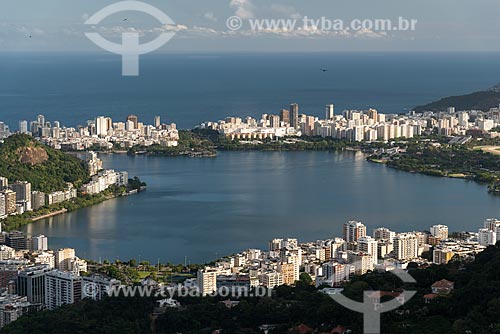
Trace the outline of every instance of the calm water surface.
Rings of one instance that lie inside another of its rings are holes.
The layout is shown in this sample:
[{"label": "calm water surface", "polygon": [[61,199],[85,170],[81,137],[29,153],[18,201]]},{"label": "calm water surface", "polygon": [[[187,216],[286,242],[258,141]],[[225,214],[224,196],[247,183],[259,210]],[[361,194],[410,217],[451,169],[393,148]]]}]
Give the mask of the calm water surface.
[{"label": "calm water surface", "polygon": [[105,203],[41,221],[24,229],[31,234],[43,233],[49,237],[49,245],[54,248],[68,246],[76,248],[80,256],[95,259],[141,259],[183,262],[186,255],[191,262],[206,261],[251,247],[267,248],[267,240],[276,237],[296,237],[303,241],[340,236],[342,224],[349,219],[361,220],[371,229],[378,226],[385,226],[398,231],[427,229],[430,225],[439,223],[449,225],[451,231],[475,230],[481,226],[484,218],[500,215],[500,198],[488,195],[486,187],[472,182],[400,172],[381,165],[366,162],[361,153],[294,152],[223,152],[216,158],[196,159],[114,155],[101,155],[105,167],[129,171],[131,176],[138,175],[148,183],[148,190],[137,195],[110,200]]}]

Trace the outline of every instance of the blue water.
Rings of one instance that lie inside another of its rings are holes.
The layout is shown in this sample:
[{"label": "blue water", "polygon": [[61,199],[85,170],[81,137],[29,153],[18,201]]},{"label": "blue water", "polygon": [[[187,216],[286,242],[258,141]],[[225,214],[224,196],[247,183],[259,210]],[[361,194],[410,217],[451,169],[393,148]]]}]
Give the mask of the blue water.
[{"label": "blue water", "polygon": [[[399,113],[441,97],[485,89],[500,81],[500,53],[361,53],[265,54],[201,54],[179,53],[146,55],[141,58],[141,77],[121,77],[121,57],[112,54],[2,53],[0,57],[0,119],[16,130],[19,119],[33,120],[39,112],[45,114],[50,121],[58,120],[64,125],[75,126],[99,115],[109,115],[116,121],[123,121],[129,113],[137,114],[143,122],[152,124],[154,115],[162,115],[163,121],[176,123],[182,128],[190,128],[206,120],[218,120],[230,115],[259,116],[263,113],[274,113],[294,102],[301,104],[301,112],[323,117],[325,104],[334,102],[337,110],[374,107],[385,113]],[[320,68],[330,69],[325,74]]]},{"label": "blue water", "polygon": [[221,152],[217,158],[174,158],[116,155],[101,155],[105,168],[127,169],[131,175],[140,175],[148,184],[148,191],[136,195],[110,200],[105,203],[48,219],[30,225],[25,228],[30,234],[42,233],[49,236],[49,247],[75,247],[81,256],[96,259],[142,259],[167,261],[182,263],[186,255],[190,261],[200,263],[249,248],[267,248],[267,242],[274,237],[297,237],[303,242],[342,235],[342,224],[348,220],[356,219],[365,222],[370,233],[373,228],[383,226],[399,231],[426,230],[433,224],[447,224],[451,231],[477,230],[487,217],[500,217],[500,198],[487,194],[487,187],[463,180],[440,178],[403,172],[365,161],[363,154],[350,152],[340,154],[323,152]]}]

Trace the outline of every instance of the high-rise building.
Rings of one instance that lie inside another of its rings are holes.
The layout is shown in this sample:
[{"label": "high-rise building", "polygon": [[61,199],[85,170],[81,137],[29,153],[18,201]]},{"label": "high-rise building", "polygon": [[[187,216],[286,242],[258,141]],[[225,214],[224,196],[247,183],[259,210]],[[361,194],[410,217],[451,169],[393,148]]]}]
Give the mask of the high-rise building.
[{"label": "high-rise building", "polygon": [[209,268],[199,269],[197,275],[197,285],[199,289],[201,295],[204,296],[212,293],[216,291],[217,287],[217,269]]},{"label": "high-rise building", "polygon": [[98,117],[97,117],[95,121],[96,127],[96,134],[101,137],[105,137],[108,135],[108,131],[112,129],[112,119],[108,117],[100,116]]},{"label": "high-rise building", "polygon": [[22,120],[20,121],[19,122],[19,132],[24,134],[28,132],[28,122],[26,120]]},{"label": "high-rise building", "polygon": [[31,183],[30,183],[26,181],[17,181],[11,185],[11,189],[16,193],[16,201],[18,202],[22,202],[31,201]]},{"label": "high-rise building", "polygon": [[270,127],[273,128],[279,128],[280,126],[280,117],[276,115],[271,115],[269,116],[270,122]]},{"label": "high-rise building", "polygon": [[291,127],[296,128],[298,127],[299,123],[299,105],[295,103],[290,105],[290,123]]},{"label": "high-rise building", "polygon": [[414,259],[418,257],[418,250],[419,246],[418,242],[418,238],[415,234],[411,233],[402,233],[397,235],[394,239],[394,252],[396,259],[401,260],[409,260]]},{"label": "high-rise building", "polygon": [[396,233],[392,231],[387,228],[383,227],[375,229],[374,228],[373,234],[373,238],[376,240],[389,240],[391,243],[396,235]]},{"label": "high-rise building", "polygon": [[8,189],[9,185],[8,179],[4,177],[0,177],[0,191],[3,191]]},{"label": "high-rise building", "polygon": [[354,268],[355,274],[359,275],[363,275],[369,271],[372,271],[374,268],[374,262],[372,256],[369,254],[361,252],[358,252],[348,251],[348,263],[354,266]]},{"label": "high-rise building", "polygon": [[334,118],[334,104],[328,104],[330,105],[326,105],[326,110],[325,115],[327,120],[333,120]]},{"label": "high-rise building", "polygon": [[32,208],[33,210],[37,210],[45,206],[45,197],[46,197],[45,193],[38,191],[33,191],[31,195],[31,202]]},{"label": "high-rise building", "polygon": [[369,118],[373,120],[375,121],[373,122],[377,122],[378,120],[378,111],[376,109],[372,109],[370,108],[367,113]]},{"label": "high-rise building", "polygon": [[45,278],[45,306],[49,309],[54,309],[64,305],[72,304],[82,299],[82,278],[74,273],[57,270],[53,270],[46,273]]},{"label": "high-rise building", "polygon": [[371,255],[374,263],[375,265],[378,261],[378,241],[373,238],[369,236],[365,236],[358,239],[358,251],[361,252],[366,253]]},{"label": "high-rise building", "polygon": [[8,215],[12,214],[16,212],[16,192],[8,189],[3,191],[3,195],[5,196],[5,206],[6,214]]},{"label": "high-rise building", "polygon": [[27,296],[29,302],[34,303],[45,303],[45,274],[51,270],[45,265],[41,265],[39,266],[29,267],[24,269],[19,272],[17,280],[16,289],[17,294],[21,296]]},{"label": "high-rise building", "polygon": [[282,109],[280,112],[280,118],[281,122],[282,122],[286,125],[290,125],[290,114],[289,110],[285,109]]},{"label": "high-rise building", "polygon": [[356,221],[350,221],[346,223],[345,223],[343,227],[343,237],[345,241],[349,243],[356,242],[357,242],[359,238],[366,236],[366,226],[360,222]]},{"label": "high-rise building", "polygon": [[23,250],[27,250],[28,248],[26,236],[23,232],[17,231],[13,231],[8,234],[5,239],[5,244],[10,247],[15,249],[16,251]]},{"label": "high-rise building", "polygon": [[155,128],[159,128],[161,125],[161,119],[159,115],[158,115],[154,117],[154,124]]},{"label": "high-rise building", "polygon": [[0,192],[0,217],[5,217],[6,215],[6,199],[4,194]]},{"label": "high-rise building", "polygon": [[62,271],[70,271],[71,269],[71,260],[75,258],[75,250],[72,248],[62,248],[55,251],[55,264],[56,268]]},{"label": "high-rise building", "polygon": [[442,225],[435,225],[430,227],[430,231],[431,235],[442,240],[446,240],[448,237],[448,226]]},{"label": "high-rise building", "polygon": [[129,122],[129,121],[133,123],[134,127],[134,129],[138,129],[138,117],[135,115],[130,115],[128,116],[127,117],[127,122]]},{"label": "high-rise building", "polygon": [[283,283],[284,284],[288,285],[292,285],[294,284],[296,280],[295,267],[293,263],[280,263],[277,268],[278,272],[282,275]]},{"label": "high-rise building", "polygon": [[44,251],[48,250],[48,239],[46,236],[42,235],[38,235],[33,237],[32,238],[32,250],[35,251]]}]

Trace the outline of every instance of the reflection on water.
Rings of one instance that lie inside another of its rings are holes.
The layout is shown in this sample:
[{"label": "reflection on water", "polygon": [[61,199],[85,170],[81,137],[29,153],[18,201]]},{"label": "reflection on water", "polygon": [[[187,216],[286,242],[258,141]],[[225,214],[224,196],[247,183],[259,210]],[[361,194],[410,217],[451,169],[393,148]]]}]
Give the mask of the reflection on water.
[{"label": "reflection on water", "polygon": [[398,231],[427,228],[436,223],[449,225],[451,231],[468,229],[475,231],[486,217],[500,216],[500,199],[488,195],[485,187],[463,180],[439,178],[401,172],[365,161],[364,155],[358,152],[348,152],[340,154],[324,152],[223,152],[216,158],[208,159],[171,158],[117,155],[102,155],[105,167],[129,171],[131,176],[138,175],[148,183],[148,191],[136,195],[110,200],[98,205],[44,220],[26,227],[26,231],[31,234],[43,233],[49,236],[49,243],[52,248],[67,246],[74,247],[82,257],[110,260],[136,258],[176,262],[183,262],[186,255],[193,263],[211,260],[218,256],[251,247],[265,248],[268,240],[274,237],[297,237],[304,241],[340,235],[342,223],[350,219],[362,220],[368,227],[385,226]]}]

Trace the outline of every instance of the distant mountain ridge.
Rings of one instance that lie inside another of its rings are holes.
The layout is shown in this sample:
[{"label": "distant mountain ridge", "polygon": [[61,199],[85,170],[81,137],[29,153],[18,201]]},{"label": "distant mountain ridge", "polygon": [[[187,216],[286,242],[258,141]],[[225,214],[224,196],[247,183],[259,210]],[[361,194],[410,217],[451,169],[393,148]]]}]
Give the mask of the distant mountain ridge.
[{"label": "distant mountain ridge", "polygon": [[413,110],[417,112],[430,111],[444,111],[449,107],[455,107],[457,111],[462,110],[478,110],[487,111],[491,108],[497,108],[500,103],[500,84],[498,84],[485,91],[479,91],[464,95],[446,97],[428,104],[415,107]]}]

